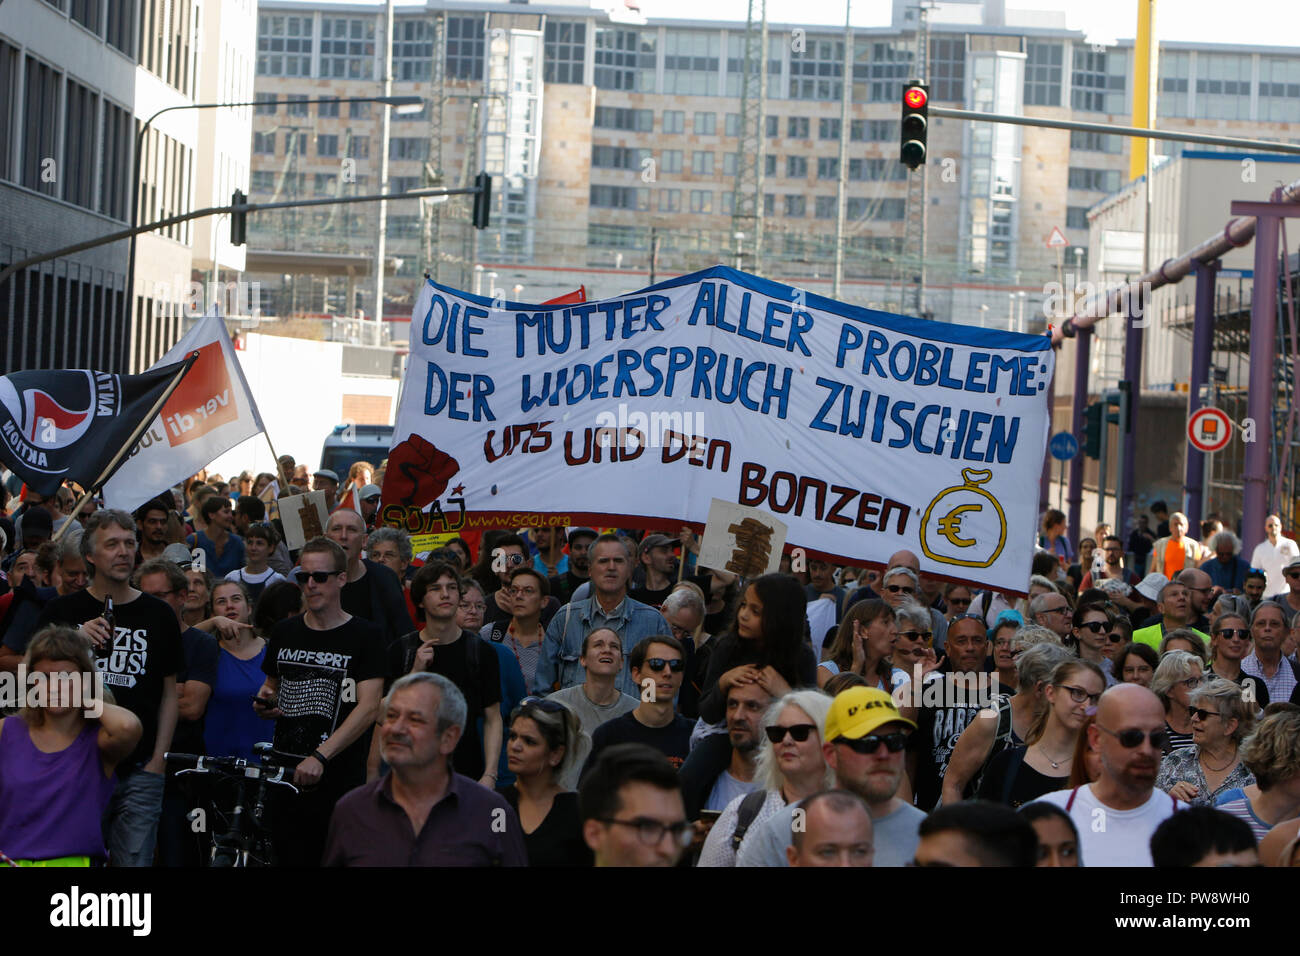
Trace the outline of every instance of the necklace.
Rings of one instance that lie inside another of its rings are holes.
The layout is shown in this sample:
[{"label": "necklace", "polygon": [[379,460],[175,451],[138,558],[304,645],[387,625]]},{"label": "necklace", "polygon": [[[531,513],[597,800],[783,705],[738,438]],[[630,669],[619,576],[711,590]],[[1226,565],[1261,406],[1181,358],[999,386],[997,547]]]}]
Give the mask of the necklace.
[{"label": "necklace", "polygon": [[[1050,755],[1046,752],[1045,748],[1038,744],[1038,748],[1044,757],[1049,763],[1053,769],[1060,769],[1060,764],[1057,760],[1053,760]],[[1065,757],[1061,757],[1061,762],[1068,758]]]},{"label": "necklace", "polygon": [[1235,748],[1227,763],[1220,767],[1212,767],[1206,759],[1206,755],[1204,751],[1200,751],[1199,755],[1201,762],[1208,771],[1215,773],[1219,773],[1231,766],[1236,762],[1237,756]]}]

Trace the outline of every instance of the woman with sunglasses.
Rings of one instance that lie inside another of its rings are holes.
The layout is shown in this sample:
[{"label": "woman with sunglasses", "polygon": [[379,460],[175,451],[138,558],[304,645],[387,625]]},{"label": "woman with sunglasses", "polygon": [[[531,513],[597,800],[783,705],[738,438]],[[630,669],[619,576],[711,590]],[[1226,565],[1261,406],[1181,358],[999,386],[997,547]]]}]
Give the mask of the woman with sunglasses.
[{"label": "woman with sunglasses", "polygon": [[1026,739],[1026,746],[1009,748],[995,757],[984,774],[977,798],[1003,803],[1016,808],[1041,796],[1065,788],[1069,777],[1078,736],[1088,716],[1088,711],[1095,707],[1106,686],[1106,676],[1097,664],[1083,659],[1063,662],[1056,667],[1044,691],[1047,705],[1037,716]]},{"label": "woman with sunglasses", "polygon": [[1252,677],[1242,670],[1241,662],[1251,651],[1251,634],[1248,618],[1236,613],[1224,613],[1215,619],[1211,627],[1210,662],[1207,675],[1229,680],[1243,689],[1249,686],[1253,695],[1256,710],[1261,710],[1270,703],[1267,688],[1263,681]]},{"label": "woman with sunglasses", "polygon": [[764,736],[760,743],[753,780],[755,788],[751,793],[733,799],[722,812],[706,839],[697,865],[701,867],[720,867],[735,866],[737,850],[747,833],[755,831],[764,821],[791,803],[796,803],[817,792],[834,786],[834,775],[824,760],[820,733],[833,699],[821,691],[800,690],[784,695],[770,706],[763,717]]},{"label": "woman with sunglasses", "polygon": [[1164,752],[1166,756],[1193,743],[1190,711],[1190,694],[1203,683],[1203,668],[1200,658],[1186,650],[1171,650],[1163,656],[1153,676],[1150,688],[1160,699],[1165,709],[1166,719],[1166,729],[1169,739]]},{"label": "woman with sunglasses", "polygon": [[1017,641],[1016,636],[1024,622],[1018,612],[1009,610],[1001,612],[989,634],[992,645],[993,668],[997,672],[1000,685],[1009,688],[1016,688],[1019,683],[1016,667],[1016,657],[1031,644],[1026,641]]},{"label": "woman with sunglasses", "polygon": [[[250,704],[266,678],[261,670],[267,642],[251,626],[227,629],[218,633],[219,649],[217,676],[204,720],[204,743],[208,754],[253,759],[253,744],[266,739],[267,725]],[[240,582],[227,580],[219,583],[212,589],[213,614],[242,625],[250,625],[251,608],[247,592]]]},{"label": "woman with sunglasses", "polygon": [[1156,653],[1150,646],[1143,643],[1130,641],[1116,655],[1115,671],[1121,683],[1135,683],[1149,688],[1156,669],[1160,663]]},{"label": "woman with sunglasses", "polygon": [[1227,790],[1244,787],[1254,783],[1254,777],[1240,761],[1239,746],[1255,727],[1255,705],[1245,701],[1239,687],[1233,682],[1219,678],[1211,678],[1190,694],[1190,710],[1193,732],[1193,745],[1174,752],[1162,760],[1155,787],[1190,805],[1213,806],[1216,799]]},{"label": "woman with sunglasses", "polygon": [[967,613],[970,609],[974,599],[974,593],[969,585],[959,582],[949,582],[944,587],[943,597],[945,604],[945,618],[950,621],[952,616],[959,613]]},{"label": "woman with sunglasses", "polygon": [[1096,603],[1081,603],[1073,612],[1070,639],[1080,659],[1092,663],[1101,669],[1106,678],[1106,687],[1117,682],[1111,673],[1112,664],[1102,652],[1114,627],[1114,616],[1107,605]]},{"label": "woman with sunglasses", "polygon": [[849,609],[840,625],[823,661],[819,665],[817,675],[818,684],[823,687],[828,679],[836,674],[850,671],[866,677],[869,684],[892,694],[893,690],[909,680],[908,673],[890,663],[897,639],[894,609],[880,600],[861,601]]},{"label": "woman with sunglasses", "polygon": [[577,716],[557,701],[528,696],[511,712],[506,747],[508,769],[514,776],[514,783],[497,788],[516,812],[523,830],[525,847],[530,866],[586,866],[592,863],[591,852],[583,839],[576,791],[565,791],[560,782],[568,768],[584,758],[582,743],[591,744],[582,731]]},{"label": "woman with sunglasses", "polygon": [[942,666],[943,659],[937,656],[933,646],[932,618],[929,609],[914,601],[906,601],[899,604],[895,610],[895,626],[897,637],[892,656],[893,664],[903,670],[910,680],[918,679],[922,679]]},{"label": "woman with sunglasses", "polygon": [[1276,701],[1241,747],[1241,761],[1256,779],[1253,784],[1221,793],[1215,803],[1216,808],[1244,819],[1260,841],[1277,824],[1300,817],[1300,706]]}]

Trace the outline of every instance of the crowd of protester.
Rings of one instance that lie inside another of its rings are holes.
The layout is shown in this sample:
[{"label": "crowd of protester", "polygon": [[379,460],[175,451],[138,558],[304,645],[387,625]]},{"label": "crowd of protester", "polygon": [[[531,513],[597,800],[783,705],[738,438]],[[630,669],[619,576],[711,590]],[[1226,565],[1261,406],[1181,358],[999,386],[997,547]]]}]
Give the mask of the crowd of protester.
[{"label": "crowd of protester", "polygon": [[[421,550],[405,530],[378,524],[383,468],[358,461],[343,478],[281,459],[276,474],[199,475],[128,513],[87,503],[73,514],[81,488],[44,496],[6,481],[0,487],[0,670],[48,676],[101,673],[103,685],[75,702],[62,692],[4,711],[0,724],[0,861],[14,865],[196,866],[206,863],[211,840],[190,825],[196,806],[220,815],[230,795],[175,774],[168,752],[259,760],[260,741],[291,762],[296,793],[275,792],[267,813],[276,865],[789,866],[1297,866],[1300,819],[1300,552],[1273,515],[1248,560],[1236,535],[1211,515],[1198,528],[1157,501],[1125,539],[1104,524],[1074,544],[1061,511],[1044,513],[1024,592],[1005,592],[922,573],[917,555],[901,550],[882,564],[841,567],[788,550],[778,572],[746,580],[698,563],[700,540],[685,526],[638,531],[552,526],[442,535]],[[324,491],[331,512],[323,534],[289,548],[276,501],[307,490]]]}]

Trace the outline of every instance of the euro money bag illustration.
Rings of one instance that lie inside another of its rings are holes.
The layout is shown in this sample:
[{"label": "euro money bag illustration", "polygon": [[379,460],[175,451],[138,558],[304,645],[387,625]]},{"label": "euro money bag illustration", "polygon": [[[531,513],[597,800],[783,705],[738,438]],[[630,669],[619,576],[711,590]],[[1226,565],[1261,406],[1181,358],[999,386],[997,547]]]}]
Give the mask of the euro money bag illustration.
[{"label": "euro money bag illustration", "polygon": [[1007,531],[1006,517],[1001,505],[993,495],[982,486],[992,479],[991,469],[962,469],[963,484],[943,489],[931,502],[925,512],[920,534],[923,553],[929,558],[940,563],[971,568],[987,568],[995,562],[1005,546]]}]

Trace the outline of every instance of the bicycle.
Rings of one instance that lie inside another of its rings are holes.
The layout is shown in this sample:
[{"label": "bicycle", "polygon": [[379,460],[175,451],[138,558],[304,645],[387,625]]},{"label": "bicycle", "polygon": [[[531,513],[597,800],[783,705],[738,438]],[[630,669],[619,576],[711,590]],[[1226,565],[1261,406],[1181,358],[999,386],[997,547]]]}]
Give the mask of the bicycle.
[{"label": "bicycle", "polygon": [[[178,767],[177,778],[192,774],[232,780],[237,782],[234,806],[228,816],[218,810],[215,800],[211,802],[214,814],[226,820],[225,830],[210,828],[212,845],[209,866],[216,868],[275,866],[271,829],[265,822],[266,799],[269,786],[284,787],[296,794],[299,790],[291,781],[295,766],[301,757],[276,751],[271,743],[257,743],[252,749],[261,762],[251,762],[242,758],[204,756],[181,753],[165,753],[165,762]],[[257,787],[250,806],[249,792],[254,783]]]}]

